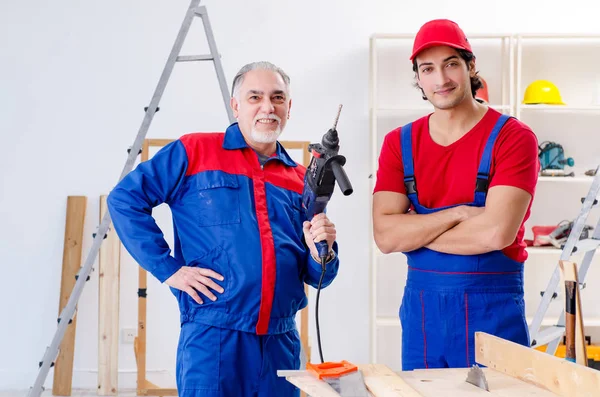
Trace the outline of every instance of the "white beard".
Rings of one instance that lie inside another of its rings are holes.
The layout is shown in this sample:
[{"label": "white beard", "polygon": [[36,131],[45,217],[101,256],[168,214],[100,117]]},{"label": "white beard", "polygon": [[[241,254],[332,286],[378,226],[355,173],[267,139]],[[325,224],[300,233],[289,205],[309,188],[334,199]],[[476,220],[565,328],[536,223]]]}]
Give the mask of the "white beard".
[{"label": "white beard", "polygon": [[[280,134],[281,134],[280,119],[277,115],[273,114],[267,116],[259,115],[256,119],[254,125],[250,132],[250,137],[254,142],[259,143],[271,143],[276,142]],[[255,128],[256,120],[266,118],[277,120],[278,125],[275,131],[269,132],[263,132],[259,131]]]},{"label": "white beard", "polygon": [[250,132],[250,136],[253,141],[257,143],[271,143],[276,142],[281,132],[279,125],[276,130],[271,132],[266,132],[268,133],[257,131],[254,127]]}]

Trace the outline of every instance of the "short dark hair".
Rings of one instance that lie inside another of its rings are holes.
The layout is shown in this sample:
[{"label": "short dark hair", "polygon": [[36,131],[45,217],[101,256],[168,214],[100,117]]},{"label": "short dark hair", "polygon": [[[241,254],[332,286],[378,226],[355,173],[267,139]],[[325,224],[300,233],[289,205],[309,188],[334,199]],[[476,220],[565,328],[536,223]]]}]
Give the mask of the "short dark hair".
[{"label": "short dark hair", "polygon": [[[476,93],[479,89],[483,87],[483,83],[478,75],[478,71],[477,70],[474,76],[470,77],[471,91],[474,98],[476,97]],[[457,49],[459,56],[464,60],[468,68],[470,62],[476,58],[473,53],[467,50]],[[413,60],[413,72],[418,76],[418,69],[416,57]],[[424,92],[420,86],[415,82],[414,86],[421,90],[423,100],[428,100]]]}]

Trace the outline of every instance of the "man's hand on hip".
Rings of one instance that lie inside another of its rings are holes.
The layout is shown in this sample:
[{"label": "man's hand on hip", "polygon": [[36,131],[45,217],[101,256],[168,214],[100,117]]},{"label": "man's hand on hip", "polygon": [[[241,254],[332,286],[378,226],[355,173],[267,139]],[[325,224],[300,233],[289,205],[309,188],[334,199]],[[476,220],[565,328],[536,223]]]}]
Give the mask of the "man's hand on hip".
[{"label": "man's hand on hip", "polygon": [[336,231],[335,226],[327,217],[323,212],[314,216],[311,221],[305,221],[303,225],[303,229],[305,240],[309,248],[313,258],[319,258],[319,255],[315,245],[316,242],[327,241],[328,247],[328,251],[330,252],[336,237]]},{"label": "man's hand on hip", "polygon": [[185,292],[191,296],[198,304],[204,303],[197,292],[197,290],[213,301],[217,299],[216,297],[209,288],[220,293],[224,293],[224,289],[212,280],[211,278],[216,279],[220,281],[224,280],[223,276],[209,269],[193,267],[183,266],[175,273],[164,282],[168,285]]}]

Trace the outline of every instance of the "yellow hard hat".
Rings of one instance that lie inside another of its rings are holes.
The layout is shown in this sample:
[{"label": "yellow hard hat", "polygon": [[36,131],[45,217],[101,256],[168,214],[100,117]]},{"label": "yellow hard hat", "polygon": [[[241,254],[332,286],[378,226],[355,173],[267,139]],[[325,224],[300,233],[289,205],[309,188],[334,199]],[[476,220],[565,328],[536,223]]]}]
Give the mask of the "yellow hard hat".
[{"label": "yellow hard hat", "polygon": [[525,90],[523,104],[550,104],[565,105],[560,95],[558,88],[552,83],[546,80],[536,80],[530,84]]}]

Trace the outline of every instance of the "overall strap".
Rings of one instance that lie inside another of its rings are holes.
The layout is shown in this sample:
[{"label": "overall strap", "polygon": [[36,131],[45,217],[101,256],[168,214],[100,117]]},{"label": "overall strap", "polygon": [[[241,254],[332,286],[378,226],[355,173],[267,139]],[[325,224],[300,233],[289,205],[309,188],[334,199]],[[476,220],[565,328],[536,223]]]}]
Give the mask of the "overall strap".
[{"label": "overall strap", "polygon": [[404,183],[407,195],[413,204],[418,203],[416,182],[414,174],[414,169],[412,145],[412,123],[409,123],[402,127],[401,128],[401,145],[402,157],[404,172]]},{"label": "overall strap", "polygon": [[494,145],[500,131],[506,122],[511,116],[504,114],[502,114],[496,123],[488,139],[479,165],[476,184],[475,195],[475,204],[478,206],[484,206],[486,199],[489,186],[489,174],[490,170]]}]

